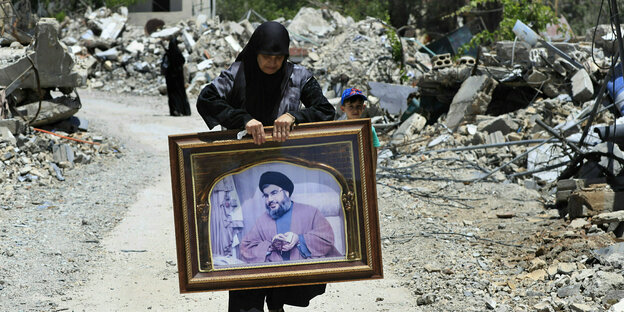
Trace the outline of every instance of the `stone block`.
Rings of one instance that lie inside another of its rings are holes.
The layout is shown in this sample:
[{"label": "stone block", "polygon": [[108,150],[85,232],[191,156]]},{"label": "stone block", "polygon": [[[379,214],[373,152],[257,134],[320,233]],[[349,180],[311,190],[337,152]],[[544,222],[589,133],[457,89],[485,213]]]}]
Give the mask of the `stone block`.
[{"label": "stone block", "polygon": [[[597,184],[589,188],[584,188],[580,190],[573,191],[568,200],[568,209],[569,217],[572,218],[592,216],[605,212],[612,212],[616,206],[622,204],[616,202],[616,194],[607,184]],[[622,196],[618,194],[618,198]]]},{"label": "stone block", "polygon": [[506,63],[511,64],[512,52],[515,54],[513,54],[514,64],[525,64],[527,65],[531,63],[530,56],[531,46],[527,43],[519,40],[515,43],[515,47],[513,41],[499,41],[495,43],[495,49],[497,57],[501,60],[502,63]]},{"label": "stone block", "polygon": [[572,88],[572,96],[574,100],[581,103],[589,100],[593,97],[594,91],[593,84],[591,79],[589,75],[584,68],[576,72],[571,78]]},{"label": "stone block", "polygon": [[71,164],[73,164],[74,160],[74,154],[73,150],[70,145],[66,144],[57,144],[53,145],[53,158],[55,163],[59,164],[63,162],[67,162]]},{"label": "stone block", "polygon": [[497,84],[495,80],[485,75],[480,76],[472,76],[465,80],[458,91],[453,98],[445,122],[446,126],[453,130],[457,129],[461,122],[466,119],[470,119],[478,114],[483,114],[491,100],[492,93]]},{"label": "stone block", "polygon": [[446,53],[444,54],[440,54],[436,55],[431,58],[431,62],[433,67],[433,69],[439,69],[449,67],[453,65],[453,64],[450,53]]},{"label": "stone block", "polygon": [[404,121],[394,133],[391,140],[392,144],[399,145],[413,140],[415,135],[417,135],[425,126],[427,121],[424,117],[416,113],[414,114]]},{"label": "stone block", "polygon": [[11,119],[0,119],[0,127],[4,127],[9,129],[9,130],[14,136],[25,133],[27,125],[21,120],[19,119],[13,118],[9,118]]},{"label": "stone block", "polygon": [[478,124],[477,131],[485,131],[491,133],[498,131],[500,131],[505,135],[509,133],[515,132],[520,126],[515,122],[507,115],[503,115],[492,119],[490,119]]},{"label": "stone block", "polygon": [[505,142],[505,138],[501,131],[497,131],[493,133],[492,133],[487,136],[486,135],[486,139],[485,143],[488,144],[492,144],[503,143]]}]

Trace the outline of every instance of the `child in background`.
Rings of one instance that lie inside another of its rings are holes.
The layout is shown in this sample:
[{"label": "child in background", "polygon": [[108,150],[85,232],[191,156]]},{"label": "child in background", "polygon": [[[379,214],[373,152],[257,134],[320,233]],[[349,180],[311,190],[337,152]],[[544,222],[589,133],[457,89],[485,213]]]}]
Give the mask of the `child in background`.
[{"label": "child in background", "polygon": [[[362,91],[356,88],[347,88],[343,93],[341,99],[341,109],[345,114],[347,119],[355,119],[360,118],[364,110],[365,106],[365,102],[367,98]],[[373,151],[373,162],[376,168],[377,156],[377,149],[381,146],[374,127],[372,127]]]}]

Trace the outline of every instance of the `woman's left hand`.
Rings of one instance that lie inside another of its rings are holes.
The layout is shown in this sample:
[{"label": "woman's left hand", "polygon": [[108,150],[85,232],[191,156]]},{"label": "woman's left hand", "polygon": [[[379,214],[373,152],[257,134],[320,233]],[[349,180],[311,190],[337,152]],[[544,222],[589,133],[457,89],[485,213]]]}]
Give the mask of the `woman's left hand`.
[{"label": "woman's left hand", "polygon": [[274,123],[273,132],[273,137],[276,141],[280,142],[284,142],[288,138],[291,128],[295,121],[295,119],[291,114],[286,113],[277,118]]}]

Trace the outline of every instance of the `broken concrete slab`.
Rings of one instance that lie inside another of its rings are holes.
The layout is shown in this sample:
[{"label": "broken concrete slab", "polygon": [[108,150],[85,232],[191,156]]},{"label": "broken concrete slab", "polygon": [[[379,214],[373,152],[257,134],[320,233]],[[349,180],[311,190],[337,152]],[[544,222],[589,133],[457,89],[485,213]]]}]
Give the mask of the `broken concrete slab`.
[{"label": "broken concrete slab", "polygon": [[125,50],[130,53],[141,53],[143,52],[145,48],[143,43],[138,42],[137,40],[133,40],[130,44],[125,47]]},{"label": "broken concrete slab", "polygon": [[322,37],[335,30],[335,27],[325,20],[321,11],[311,8],[302,7],[295,16],[288,27],[289,31],[299,35],[308,36]]},{"label": "broken concrete slab", "polygon": [[125,16],[115,13],[111,16],[103,19],[95,19],[94,22],[97,23],[102,30],[99,37],[104,40],[113,40],[117,38],[121,33],[124,28],[127,21],[127,15]]},{"label": "broken concrete slab", "polygon": [[619,243],[607,247],[592,251],[592,254],[598,259],[601,264],[606,265],[611,265],[617,268],[624,268],[624,243]]},{"label": "broken concrete slab", "polygon": [[503,115],[495,118],[489,119],[482,122],[477,125],[478,131],[483,131],[491,133],[498,131],[502,132],[503,135],[506,135],[510,133],[518,131],[519,125],[514,121],[513,121],[509,115]]},{"label": "broken concrete slab", "polygon": [[380,82],[370,81],[368,84],[370,88],[370,93],[380,100],[379,104],[381,108],[387,110],[389,114],[398,115],[407,110],[407,99],[410,94],[418,91],[418,89],[409,86],[385,83]]},{"label": "broken concrete slab", "polygon": [[185,30],[183,30],[182,33],[184,43],[188,52],[192,52],[196,44],[196,41],[194,40],[192,35]]},{"label": "broken concrete slab", "polygon": [[[61,96],[50,100],[41,102],[41,110],[39,107],[39,102],[31,103],[17,107],[18,114],[24,116],[28,120],[32,120],[37,115],[36,119],[30,123],[30,125],[36,127],[55,123],[73,116],[79,110],[81,106],[79,99],[66,96]],[[36,114],[39,109],[39,114]]]},{"label": "broken concrete slab", "polygon": [[589,75],[585,69],[580,69],[573,75],[571,79],[572,87],[572,96],[574,100],[581,103],[589,100],[593,97],[594,91],[593,84],[591,79]]},{"label": "broken concrete slab", "polygon": [[12,145],[16,145],[17,141],[15,137],[7,127],[0,126],[0,143],[7,142],[11,144]]},{"label": "broken concrete slab", "polygon": [[[620,210],[618,211],[617,211],[601,213],[592,217],[591,223],[594,224],[603,224],[615,222],[623,222],[624,220],[624,210]],[[615,208],[619,210],[620,207]]]},{"label": "broken concrete slab", "polygon": [[172,28],[167,28],[160,31],[155,32],[150,35],[153,38],[160,38],[167,39],[178,35],[181,30],[180,28],[176,27],[170,27]]},{"label": "broken concrete slab", "polygon": [[197,64],[197,69],[200,71],[204,71],[202,70],[209,69],[211,66],[212,68],[213,61],[212,59],[207,59]]},{"label": "broken concrete slab", "polygon": [[[616,198],[616,194],[608,184],[596,184],[589,187],[587,187],[580,190],[573,191],[568,199],[568,204],[567,208],[570,219],[581,217],[593,216],[605,212],[611,212],[617,207]],[[621,199],[624,194],[622,194],[617,197]]]},{"label": "broken concrete slab", "polygon": [[479,76],[472,76],[465,80],[458,91],[454,96],[445,121],[446,126],[455,131],[462,121],[474,119],[474,115],[484,113],[491,100],[492,93],[497,84],[496,80],[493,79],[486,75]]},{"label": "broken concrete slab", "polygon": [[39,86],[36,80],[34,71],[28,69],[32,67],[29,57],[38,69],[40,87],[44,88],[61,87],[78,87],[84,83],[83,79],[77,73],[73,71],[74,63],[72,56],[67,50],[64,44],[58,40],[58,34],[59,24],[55,19],[47,18],[41,18],[37,24],[35,31],[34,42],[28,48],[25,56],[16,61],[5,66],[0,66],[0,85],[7,86],[18,79],[23,73],[28,71],[27,75],[22,77],[18,87],[25,88],[35,89]]},{"label": "broken concrete slab", "polygon": [[498,58],[500,59],[502,63],[511,65],[512,61],[516,64],[530,65],[530,54],[531,46],[527,43],[523,41],[519,40],[514,43],[514,41],[500,41],[495,43],[495,47],[494,49]]},{"label": "broken concrete slab", "polygon": [[16,136],[25,132],[27,127],[26,123],[23,121],[19,119],[15,118],[10,118],[8,119],[0,119],[0,127],[4,127],[8,128],[13,135]]},{"label": "broken concrete slab", "polygon": [[230,35],[229,35],[224,38],[231,48],[231,49],[237,53],[242,51],[242,47],[234,37]]},{"label": "broken concrete slab", "polygon": [[405,144],[413,140],[415,135],[416,135],[425,127],[427,120],[422,116],[416,113],[415,113],[402,123],[392,136],[391,141],[392,144],[395,145]]},{"label": "broken concrete slab", "polygon": [[506,141],[505,137],[501,131],[496,131],[492,133],[489,133],[485,138],[485,143],[488,144],[498,144],[506,142]]},{"label": "broken concrete slab", "polygon": [[245,27],[238,23],[233,21],[231,21],[225,25],[229,28],[230,32],[234,33],[240,36],[241,35],[245,32]]}]

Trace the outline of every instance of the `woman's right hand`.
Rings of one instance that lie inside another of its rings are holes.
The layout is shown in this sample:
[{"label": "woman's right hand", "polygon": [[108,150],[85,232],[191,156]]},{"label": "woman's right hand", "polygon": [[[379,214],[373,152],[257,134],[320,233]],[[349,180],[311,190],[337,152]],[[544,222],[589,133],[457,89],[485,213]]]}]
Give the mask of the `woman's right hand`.
[{"label": "woman's right hand", "polygon": [[248,134],[251,134],[253,138],[255,144],[259,145],[265,143],[266,141],[266,137],[262,123],[255,119],[251,119],[246,125],[245,128]]}]

